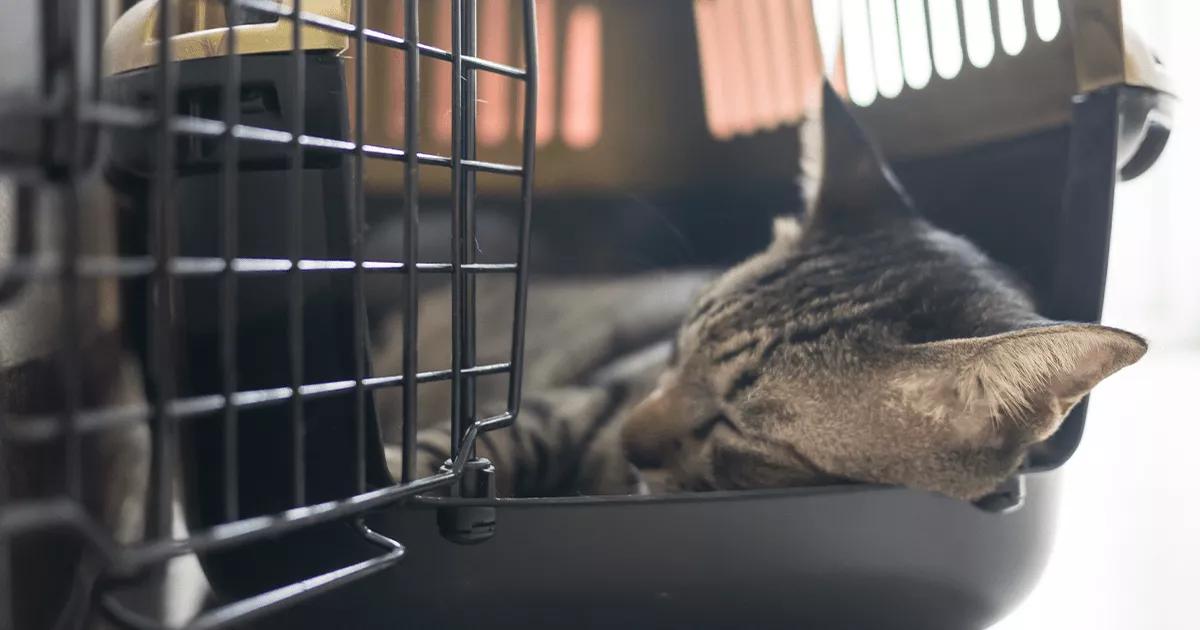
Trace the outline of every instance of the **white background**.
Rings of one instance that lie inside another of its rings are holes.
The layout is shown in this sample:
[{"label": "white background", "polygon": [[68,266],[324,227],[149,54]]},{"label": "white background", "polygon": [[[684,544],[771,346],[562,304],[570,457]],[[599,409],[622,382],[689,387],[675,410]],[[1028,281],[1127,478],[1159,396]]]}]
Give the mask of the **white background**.
[{"label": "white background", "polygon": [[1095,392],[1082,445],[1065,469],[1066,479],[1056,545],[1041,583],[1020,609],[992,630],[1200,629],[1200,457],[1200,401],[1193,397],[1200,387],[1200,126],[1200,3],[1194,0],[1125,0],[1127,20],[1163,58],[1181,96],[1172,137],[1161,161],[1144,178],[1118,186],[1104,322],[1136,331],[1150,338],[1152,349],[1143,362],[1113,377]]}]

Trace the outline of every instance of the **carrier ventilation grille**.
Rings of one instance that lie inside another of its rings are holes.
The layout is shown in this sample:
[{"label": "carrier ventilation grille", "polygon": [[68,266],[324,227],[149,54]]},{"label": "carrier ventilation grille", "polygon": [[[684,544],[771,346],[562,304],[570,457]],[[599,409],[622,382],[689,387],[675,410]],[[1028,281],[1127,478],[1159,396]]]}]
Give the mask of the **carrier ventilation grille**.
[{"label": "carrier ventilation grille", "polygon": [[1061,31],[1062,13],[1057,0],[699,0],[694,4],[704,86],[706,114],[711,134],[721,139],[758,132],[797,122],[818,91],[818,49],[826,61],[822,70],[857,106],[868,107],[878,98],[893,99],[906,90],[924,90],[936,76],[949,81],[958,76],[966,64],[979,69],[989,67],[998,55],[1019,56],[1031,38],[1052,42]]}]

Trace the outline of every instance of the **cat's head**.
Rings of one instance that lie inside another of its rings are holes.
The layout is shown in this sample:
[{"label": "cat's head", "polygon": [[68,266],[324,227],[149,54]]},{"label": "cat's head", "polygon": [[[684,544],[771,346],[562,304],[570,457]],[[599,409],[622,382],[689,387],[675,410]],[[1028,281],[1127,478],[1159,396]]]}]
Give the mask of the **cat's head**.
[{"label": "cat's head", "polygon": [[1030,447],[1053,435],[1072,407],[1104,378],[1139,359],[1147,349],[1144,340],[1132,334],[1099,325],[1056,322],[1040,317],[1023,285],[967,241],[924,222],[840,98],[827,87],[821,116],[811,118],[805,146],[822,154],[820,174],[807,185],[811,206],[803,221],[781,220],[770,248],[719,277],[698,300],[677,335],[675,352],[656,389],[629,414],[621,430],[625,452],[654,490],[739,489],[801,485],[848,480],[904,485],[971,500],[987,494],[1015,471]]}]

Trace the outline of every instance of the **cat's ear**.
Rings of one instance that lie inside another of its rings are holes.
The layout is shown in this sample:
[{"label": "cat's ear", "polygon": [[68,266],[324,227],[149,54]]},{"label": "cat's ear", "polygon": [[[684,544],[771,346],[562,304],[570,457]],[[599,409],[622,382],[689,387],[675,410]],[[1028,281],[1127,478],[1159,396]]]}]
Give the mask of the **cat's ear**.
[{"label": "cat's ear", "polygon": [[897,218],[910,217],[915,214],[912,203],[898,180],[888,167],[879,149],[851,113],[848,105],[826,80],[823,87],[822,105],[819,113],[810,113],[802,124],[800,132],[801,158],[801,183],[807,209],[805,227],[845,232],[866,230]]},{"label": "cat's ear", "polygon": [[1014,438],[1021,445],[1043,441],[1055,432],[1071,408],[1103,379],[1140,359],[1148,349],[1145,341],[1137,335],[1113,328],[1086,324],[1054,324],[986,337],[943,341],[913,346],[920,367],[899,379],[903,396],[921,407],[925,414],[958,429],[955,433],[969,441],[981,440],[980,447],[999,438]]}]

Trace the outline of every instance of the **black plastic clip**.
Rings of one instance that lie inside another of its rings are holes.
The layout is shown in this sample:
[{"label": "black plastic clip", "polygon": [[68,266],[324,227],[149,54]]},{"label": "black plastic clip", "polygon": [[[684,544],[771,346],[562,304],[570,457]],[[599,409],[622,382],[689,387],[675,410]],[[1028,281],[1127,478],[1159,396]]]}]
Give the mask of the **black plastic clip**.
[{"label": "black plastic clip", "polygon": [[[452,542],[459,544],[477,544],[488,540],[494,536],[496,528],[496,511],[494,506],[486,505],[465,505],[461,506],[442,507],[437,510],[437,521],[441,535]],[[496,497],[495,469],[490,461],[483,457],[466,462],[460,480],[450,488],[450,497],[466,499],[491,499]],[[442,472],[452,471],[452,463],[448,461],[442,465]]]}]

